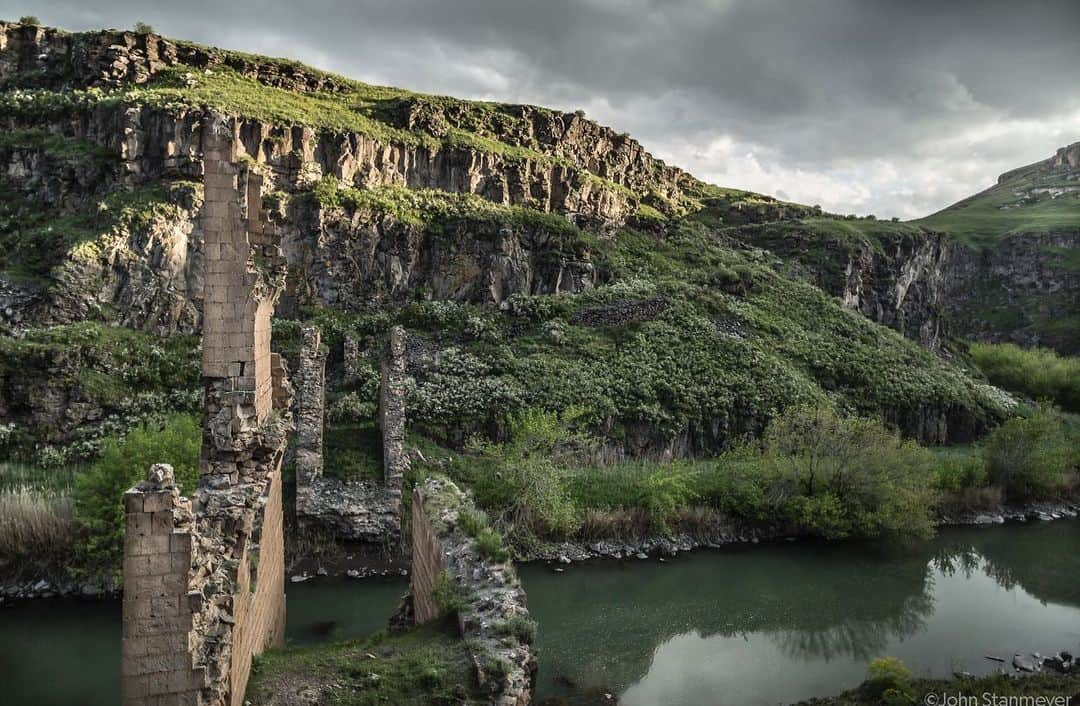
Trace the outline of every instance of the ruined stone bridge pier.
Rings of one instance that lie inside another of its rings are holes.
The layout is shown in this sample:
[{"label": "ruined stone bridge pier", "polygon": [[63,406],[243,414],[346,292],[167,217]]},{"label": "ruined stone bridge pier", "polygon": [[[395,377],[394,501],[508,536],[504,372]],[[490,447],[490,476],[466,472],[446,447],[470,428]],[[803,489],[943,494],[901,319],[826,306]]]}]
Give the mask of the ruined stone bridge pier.
[{"label": "ruined stone bridge pier", "polygon": [[205,196],[202,215],[205,261],[202,370],[206,398],[198,485],[189,500],[181,496],[169,465],[154,466],[147,479],[125,493],[126,527],[123,612],[122,703],[126,706],[240,706],[254,655],[283,640],[285,615],[281,466],[291,425],[291,391],[282,359],[270,351],[271,317],[284,281],[284,264],[274,228],[261,210],[261,178],[240,160],[236,122],[210,115],[202,126]]}]

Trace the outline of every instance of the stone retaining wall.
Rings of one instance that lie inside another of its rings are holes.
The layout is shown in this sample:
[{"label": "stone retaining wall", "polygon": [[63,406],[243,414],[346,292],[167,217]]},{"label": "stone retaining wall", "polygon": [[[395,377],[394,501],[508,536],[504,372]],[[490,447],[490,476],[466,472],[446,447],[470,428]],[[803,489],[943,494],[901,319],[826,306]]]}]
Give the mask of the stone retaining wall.
[{"label": "stone retaining wall", "polygon": [[[414,615],[417,623],[427,622],[450,610],[456,613],[459,630],[471,653],[478,683],[489,695],[488,703],[499,706],[524,706],[531,703],[534,690],[537,661],[532,646],[535,627],[526,605],[526,594],[510,562],[485,558],[478,549],[475,539],[466,529],[475,530],[478,524],[488,531],[485,518],[477,511],[470,498],[447,478],[428,478],[422,486],[415,486],[412,497],[412,541],[413,561],[410,584]],[[462,523],[464,515],[470,515],[480,523]]]}]

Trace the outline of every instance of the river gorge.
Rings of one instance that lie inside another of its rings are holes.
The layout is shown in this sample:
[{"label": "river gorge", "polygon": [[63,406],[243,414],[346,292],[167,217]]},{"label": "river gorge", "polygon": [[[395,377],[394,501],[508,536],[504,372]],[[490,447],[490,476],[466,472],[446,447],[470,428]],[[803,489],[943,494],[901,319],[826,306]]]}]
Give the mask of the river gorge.
[{"label": "river gorge", "polygon": [[[1013,653],[1080,652],[1080,520],[1064,520],[986,528],[948,528],[932,541],[900,548],[841,543],[794,542],[692,552],[665,560],[600,561],[566,566],[533,563],[519,567],[532,615],[539,621],[537,703],[558,704],[602,703],[606,693],[622,704],[775,704],[828,695],[860,684],[869,660],[884,655],[899,657],[918,676],[946,677],[956,672],[989,673],[1003,666],[986,655],[1011,660]],[[48,599],[7,604],[0,612],[0,682],[7,684],[5,699],[42,706],[115,704],[119,694],[121,612],[118,600],[81,601]],[[406,587],[404,579],[315,579],[288,585],[287,641],[297,644],[364,636],[382,629]]]}]

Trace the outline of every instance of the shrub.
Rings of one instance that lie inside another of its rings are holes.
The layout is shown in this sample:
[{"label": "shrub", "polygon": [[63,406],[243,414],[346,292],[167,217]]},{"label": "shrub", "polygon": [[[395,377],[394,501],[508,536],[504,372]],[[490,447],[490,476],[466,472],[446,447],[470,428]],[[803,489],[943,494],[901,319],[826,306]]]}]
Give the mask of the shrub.
[{"label": "shrub", "polygon": [[880,699],[885,704],[913,703],[912,694],[912,673],[899,659],[892,657],[882,657],[874,660],[868,665],[867,676],[862,688],[866,694],[872,698]]},{"label": "shrub", "polygon": [[678,511],[686,507],[697,495],[692,486],[692,475],[687,471],[670,468],[661,468],[645,477],[641,484],[640,506],[648,511],[652,530],[667,533],[671,519],[675,517]]},{"label": "shrub", "polygon": [[1027,418],[1014,418],[994,430],[988,440],[986,450],[987,467],[991,482],[1001,487],[1010,501],[1031,501],[1053,496],[1064,490],[1074,478],[1079,459],[1080,435],[1066,424],[1060,413],[1052,409],[1038,408]]},{"label": "shrub", "polygon": [[503,621],[498,623],[494,626],[496,633],[505,636],[513,637],[520,643],[526,645],[532,644],[535,640],[537,628],[536,622],[530,618],[520,615],[515,615]]},{"label": "shrub", "polygon": [[931,490],[933,459],[927,450],[887,429],[877,420],[841,417],[833,410],[803,407],[790,409],[770,424],[765,435],[763,460],[776,476],[771,492],[774,501],[788,508],[790,517],[802,530],[830,538],[855,536],[868,537],[897,533],[930,536],[934,531]]},{"label": "shrub", "polygon": [[193,415],[173,414],[156,423],[149,423],[132,431],[124,438],[109,440],[100,459],[93,464],[87,472],[77,478],[75,492],[75,516],[88,530],[78,549],[80,571],[107,573],[119,570],[122,560],[125,525],[123,493],[144,477],[153,463],[170,463],[174,468],[177,482],[182,488],[189,491],[195,488],[201,442],[201,426]]},{"label": "shrub", "polygon": [[502,563],[507,561],[511,558],[508,550],[504,547],[502,536],[496,531],[489,527],[485,527],[479,531],[475,539],[475,547],[482,557],[498,563]]},{"label": "shrub", "polygon": [[561,417],[557,414],[530,410],[510,417],[510,440],[503,444],[481,442],[471,446],[478,456],[467,460],[466,481],[472,488],[479,504],[497,514],[495,524],[514,540],[521,540],[530,535],[554,537],[567,535],[578,527],[576,510],[561,481],[564,470],[558,463],[565,453],[565,449],[581,439],[568,428],[575,413],[572,409]]},{"label": "shrub", "polygon": [[488,690],[494,693],[500,692],[512,670],[512,666],[507,660],[493,655],[488,657],[484,660],[482,670],[486,678]]},{"label": "shrub", "polygon": [[988,475],[985,461],[982,453],[976,450],[943,450],[938,452],[935,467],[935,486],[943,492],[954,493],[971,488],[980,488],[986,485],[988,481]]},{"label": "shrub", "polygon": [[153,26],[147,23],[139,21],[135,23],[133,27],[133,31],[138,34],[153,34],[155,30],[154,30]]},{"label": "shrub", "polygon": [[18,22],[19,24],[39,26],[42,25],[38,17],[33,15],[26,15],[19,18]]},{"label": "shrub", "polygon": [[460,587],[454,580],[450,573],[444,570],[437,574],[432,596],[440,612],[444,615],[455,613],[463,607],[464,603]]},{"label": "shrub", "polygon": [[1059,356],[1054,350],[1042,348],[1024,349],[1014,344],[995,344],[973,343],[970,348],[970,353],[975,363],[993,384],[1036,399],[1047,399],[1069,411],[1080,412],[1080,358]]},{"label": "shrub", "polygon": [[486,526],[486,520],[477,513],[468,511],[460,511],[458,517],[458,526],[465,534],[471,537],[477,537]]}]

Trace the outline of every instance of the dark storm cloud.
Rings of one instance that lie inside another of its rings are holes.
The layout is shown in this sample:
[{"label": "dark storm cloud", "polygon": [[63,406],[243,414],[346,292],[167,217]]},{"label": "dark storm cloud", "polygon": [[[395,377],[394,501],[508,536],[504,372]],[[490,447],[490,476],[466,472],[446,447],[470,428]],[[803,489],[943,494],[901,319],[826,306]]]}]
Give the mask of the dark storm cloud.
[{"label": "dark storm cloud", "polygon": [[999,171],[1048,156],[1055,147],[1080,138],[1080,2],[805,0],[547,0],[312,0],[303,4],[249,0],[147,4],[130,0],[20,2],[0,0],[0,16],[34,13],[47,23],[78,29],[149,21],[162,33],[228,47],[294,57],[359,79],[460,96],[540,103],[568,109],[584,107],[590,115],[638,137],[657,154],[711,180],[820,203],[832,209],[912,216],[931,211],[992,182]]}]

